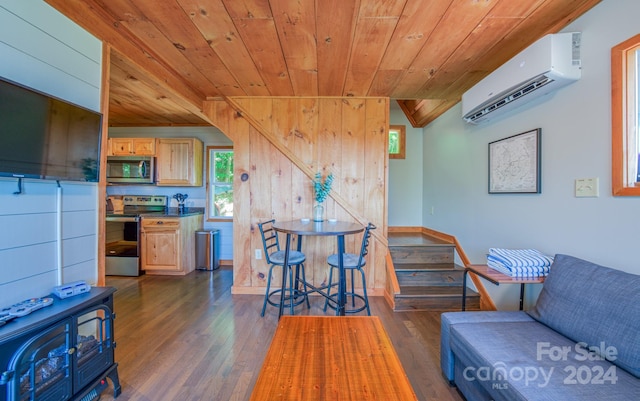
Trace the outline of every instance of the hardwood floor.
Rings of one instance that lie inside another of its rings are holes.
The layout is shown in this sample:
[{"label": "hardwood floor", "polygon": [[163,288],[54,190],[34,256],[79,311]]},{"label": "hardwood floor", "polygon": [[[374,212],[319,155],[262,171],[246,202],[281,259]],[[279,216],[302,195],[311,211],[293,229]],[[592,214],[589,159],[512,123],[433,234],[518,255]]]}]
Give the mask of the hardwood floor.
[{"label": "hardwood floor", "polygon": [[[248,400],[277,325],[277,308],[268,307],[264,318],[260,317],[263,296],[254,295],[231,295],[232,273],[229,267],[213,272],[196,271],[184,277],[153,276],[129,277],[107,277],[106,284],[117,288],[114,299],[116,354],[122,391],[118,401],[134,400],[149,401],[174,400]],[[372,315],[379,316],[393,344],[419,400],[458,401],[463,399],[454,388],[449,387],[439,371],[439,312],[392,312],[382,297],[370,297]],[[323,315],[321,297],[312,297],[310,310],[301,305],[295,308],[298,314]],[[111,399],[113,390],[109,388],[102,395],[103,400]]]}]

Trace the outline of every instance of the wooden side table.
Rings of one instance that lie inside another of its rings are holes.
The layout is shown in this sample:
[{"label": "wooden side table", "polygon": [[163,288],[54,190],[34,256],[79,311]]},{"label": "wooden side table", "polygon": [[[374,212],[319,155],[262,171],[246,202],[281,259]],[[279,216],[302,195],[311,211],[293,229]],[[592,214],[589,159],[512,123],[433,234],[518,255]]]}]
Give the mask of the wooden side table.
[{"label": "wooden side table", "polygon": [[505,284],[520,284],[519,310],[523,310],[523,301],[525,284],[539,284],[544,282],[545,277],[513,277],[505,274],[495,269],[491,268],[486,265],[468,265],[465,269],[463,277],[462,311],[465,311],[466,303],[466,293],[467,285],[466,287],[467,276],[469,272],[473,273],[487,280],[496,285]]}]

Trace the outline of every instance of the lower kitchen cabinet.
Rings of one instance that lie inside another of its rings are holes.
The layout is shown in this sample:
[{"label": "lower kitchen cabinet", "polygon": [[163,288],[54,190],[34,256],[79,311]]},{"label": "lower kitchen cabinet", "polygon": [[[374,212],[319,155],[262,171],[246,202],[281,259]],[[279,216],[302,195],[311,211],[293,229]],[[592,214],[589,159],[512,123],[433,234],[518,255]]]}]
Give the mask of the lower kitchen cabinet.
[{"label": "lower kitchen cabinet", "polygon": [[195,270],[195,232],[203,226],[203,214],[180,217],[164,217],[142,218],[141,229],[141,268],[147,274],[184,275]]}]

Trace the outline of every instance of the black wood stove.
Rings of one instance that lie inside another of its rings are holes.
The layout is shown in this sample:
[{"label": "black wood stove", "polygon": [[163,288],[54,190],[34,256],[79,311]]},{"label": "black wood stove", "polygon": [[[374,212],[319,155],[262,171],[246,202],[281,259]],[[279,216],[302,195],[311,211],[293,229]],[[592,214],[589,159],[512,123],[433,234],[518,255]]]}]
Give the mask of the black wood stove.
[{"label": "black wood stove", "polygon": [[93,287],[90,292],[63,299],[50,295],[54,300],[53,304],[13,320],[0,328],[0,401],[24,401],[74,400],[89,401],[95,399],[108,386],[107,377],[112,381],[115,399],[121,391],[114,355],[115,344],[113,322],[115,315],[113,311],[113,294],[116,289],[109,287]]}]

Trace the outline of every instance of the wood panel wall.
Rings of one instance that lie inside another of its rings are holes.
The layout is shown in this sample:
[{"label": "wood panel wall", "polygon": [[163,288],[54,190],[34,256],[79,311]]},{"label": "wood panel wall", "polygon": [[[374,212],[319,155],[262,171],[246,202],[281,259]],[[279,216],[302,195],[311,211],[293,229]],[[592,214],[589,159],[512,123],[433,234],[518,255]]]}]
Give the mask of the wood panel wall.
[{"label": "wood panel wall", "polygon": [[[234,293],[264,293],[269,268],[263,259],[255,259],[255,250],[263,248],[257,223],[271,219],[286,220],[311,217],[314,200],[312,179],[317,171],[325,176],[331,171],[335,177],[331,196],[325,203],[326,217],[366,224],[371,221],[378,227],[371,242],[367,266],[367,286],[372,295],[382,295],[386,280],[385,267],[387,219],[387,195],[389,98],[329,97],[299,97],[255,98],[235,97],[222,101],[206,101],[203,109],[211,122],[232,139],[235,153],[234,196]],[[307,255],[306,278],[317,286],[328,280],[327,256],[336,251],[336,239],[328,237],[304,237],[303,250]],[[347,237],[347,252],[359,252],[362,235]],[[241,180],[244,173],[247,177],[246,181]]]}]

